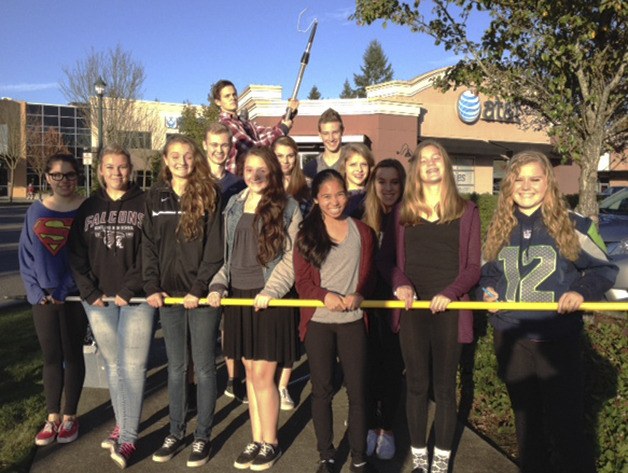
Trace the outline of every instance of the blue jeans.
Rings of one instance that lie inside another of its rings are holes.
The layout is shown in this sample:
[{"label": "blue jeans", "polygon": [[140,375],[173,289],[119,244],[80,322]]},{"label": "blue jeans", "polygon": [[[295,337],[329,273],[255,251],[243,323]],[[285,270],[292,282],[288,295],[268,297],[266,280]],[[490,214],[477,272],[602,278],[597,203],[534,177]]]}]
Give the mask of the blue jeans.
[{"label": "blue jeans", "polygon": [[192,356],[197,383],[197,427],[194,435],[195,439],[209,440],[211,431],[217,394],[215,356],[215,347],[220,317],[219,309],[204,306],[189,310],[180,305],[163,307],[159,309],[161,324],[164,336],[168,361],[168,390],[169,400],[170,434],[180,439],[185,436],[186,400],[186,375],[188,364],[187,335],[189,330]]},{"label": "blue jeans", "polygon": [[83,305],[100,352],[104,358],[111,399],[117,424],[121,430],[120,443],[135,443],[138,437],[138,430],[141,413],[146,375],[146,366],[154,329],[155,309],[146,304],[119,307],[112,303],[104,307],[90,305],[83,301]]}]

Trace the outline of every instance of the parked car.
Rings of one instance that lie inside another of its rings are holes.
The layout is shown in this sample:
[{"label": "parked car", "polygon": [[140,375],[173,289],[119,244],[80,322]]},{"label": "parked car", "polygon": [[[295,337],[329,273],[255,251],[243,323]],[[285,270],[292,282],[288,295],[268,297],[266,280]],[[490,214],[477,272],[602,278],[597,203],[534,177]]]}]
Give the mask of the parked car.
[{"label": "parked car", "polygon": [[607,292],[606,297],[609,301],[628,300],[628,188],[624,188],[619,191],[612,194],[601,201],[599,205],[599,227],[600,233],[607,247],[609,256],[612,260],[620,268],[614,288]]},{"label": "parked car", "polygon": [[600,201],[616,193],[621,191],[627,187],[623,186],[611,186],[613,187],[608,187],[604,190],[602,192],[598,193],[598,201]]}]

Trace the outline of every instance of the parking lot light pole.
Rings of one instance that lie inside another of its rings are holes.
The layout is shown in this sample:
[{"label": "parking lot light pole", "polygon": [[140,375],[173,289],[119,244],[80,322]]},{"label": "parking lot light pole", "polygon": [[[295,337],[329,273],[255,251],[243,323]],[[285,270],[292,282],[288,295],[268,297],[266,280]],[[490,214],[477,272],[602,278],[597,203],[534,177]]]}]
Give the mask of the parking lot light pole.
[{"label": "parking lot light pole", "polygon": [[105,92],[106,84],[100,76],[94,85],[94,87],[98,100],[98,155],[101,152],[103,144],[103,97]]}]

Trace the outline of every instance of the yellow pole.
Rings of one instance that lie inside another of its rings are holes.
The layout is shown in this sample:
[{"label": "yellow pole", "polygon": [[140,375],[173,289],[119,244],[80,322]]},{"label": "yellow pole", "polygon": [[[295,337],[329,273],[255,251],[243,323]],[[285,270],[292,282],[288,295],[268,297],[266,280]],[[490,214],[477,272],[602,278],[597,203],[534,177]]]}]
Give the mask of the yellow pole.
[{"label": "yellow pole", "polygon": [[[558,303],[522,302],[498,302],[458,301],[449,303],[447,308],[453,310],[484,310],[493,309],[517,311],[557,311]],[[587,311],[628,311],[628,302],[585,302],[581,305],[580,310]],[[323,302],[318,300],[290,299],[274,299],[270,301],[269,306],[276,307],[324,307]],[[398,308],[403,309],[405,305],[404,301],[392,300],[387,301],[375,300],[364,300],[360,308],[382,308],[389,309]],[[255,299],[221,298],[221,306],[252,306]],[[431,301],[414,301],[412,309],[428,309]],[[169,297],[164,299],[166,304],[183,304],[183,298],[175,298]],[[201,299],[200,304],[207,305],[207,299]]]}]

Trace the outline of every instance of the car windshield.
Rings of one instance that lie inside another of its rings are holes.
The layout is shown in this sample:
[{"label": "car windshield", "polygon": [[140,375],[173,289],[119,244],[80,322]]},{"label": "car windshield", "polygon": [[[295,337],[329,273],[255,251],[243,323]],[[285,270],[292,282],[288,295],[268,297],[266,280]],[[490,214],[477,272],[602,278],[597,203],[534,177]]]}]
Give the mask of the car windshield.
[{"label": "car windshield", "polygon": [[628,189],[624,189],[604,199],[600,202],[599,207],[601,213],[606,213],[622,215],[628,215]]}]

